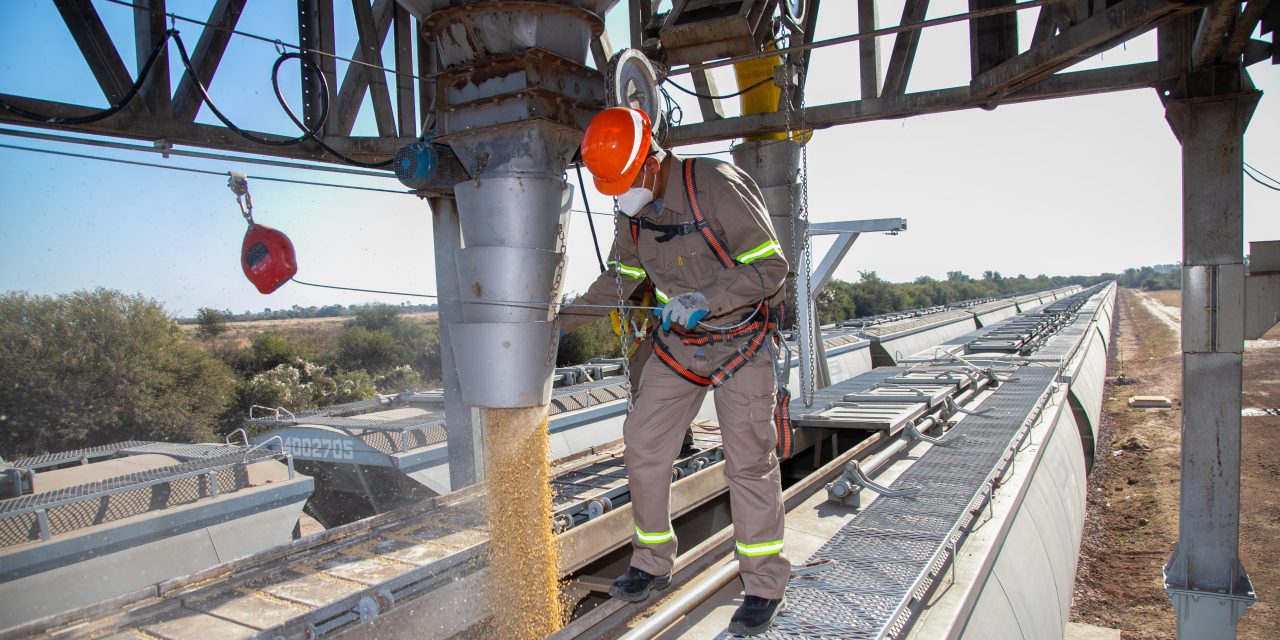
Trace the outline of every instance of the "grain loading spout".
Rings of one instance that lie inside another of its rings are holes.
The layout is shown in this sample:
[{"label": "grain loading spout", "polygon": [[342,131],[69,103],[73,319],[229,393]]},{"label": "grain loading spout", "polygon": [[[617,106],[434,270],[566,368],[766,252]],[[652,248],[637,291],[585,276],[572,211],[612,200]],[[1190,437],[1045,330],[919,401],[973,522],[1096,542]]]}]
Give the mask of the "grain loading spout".
[{"label": "grain loading spout", "polygon": [[[460,321],[450,325],[451,345],[466,406],[484,408],[514,408],[546,405],[549,401],[557,338],[550,302],[558,299],[564,259],[563,231],[573,197],[562,175],[577,149],[585,124],[602,103],[603,88],[597,74],[585,66],[591,38],[600,34],[604,24],[595,14],[574,4],[528,1],[448,2],[423,0],[401,2],[426,24],[427,44],[435,49],[441,71],[435,75],[436,141],[452,148],[472,179],[454,187],[464,248],[457,252],[458,286],[464,300]],[[491,300],[530,301],[528,306],[491,304]]]}]

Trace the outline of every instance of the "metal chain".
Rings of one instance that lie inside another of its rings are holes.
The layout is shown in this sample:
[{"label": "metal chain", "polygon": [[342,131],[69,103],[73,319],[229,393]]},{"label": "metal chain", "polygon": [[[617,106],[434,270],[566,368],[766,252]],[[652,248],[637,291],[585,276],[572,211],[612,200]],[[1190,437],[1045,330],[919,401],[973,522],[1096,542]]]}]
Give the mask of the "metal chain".
[{"label": "metal chain", "polygon": [[[804,231],[803,241],[804,262],[812,268],[812,247],[809,229],[809,198],[807,163],[807,139],[802,144],[801,181],[802,199],[799,217]],[[806,408],[812,407],[816,390],[816,351],[821,346],[815,344],[809,351],[809,381],[808,392],[803,399]],[[810,307],[804,311],[810,314],[810,323],[813,328],[814,336],[818,335],[818,320],[816,312],[816,304],[812,289],[812,272],[806,269],[805,278],[805,287],[809,294],[806,298]],[[802,91],[800,107],[803,108],[804,99]]]},{"label": "metal chain", "polygon": [[620,255],[617,243],[621,236],[619,225],[623,216],[615,197],[614,200],[614,221],[615,241],[612,255],[618,306],[616,310],[618,317],[618,323],[623,381],[626,394],[628,412],[632,411],[634,407],[633,392],[630,381],[629,360],[628,353],[629,319],[625,314],[626,301],[623,294],[621,270],[618,266]]},{"label": "metal chain", "polygon": [[[792,299],[800,300],[799,291],[802,285],[807,294],[804,298],[808,304],[805,309],[796,309],[797,314],[808,314],[810,325],[816,321],[813,312],[813,298],[811,288],[811,262],[812,258],[808,212],[807,143],[804,138],[803,123],[801,123],[800,141],[802,153],[802,159],[799,178],[801,185],[801,200],[799,209],[795,208],[795,189],[789,190],[789,204],[792,210],[797,212],[798,230],[800,237],[800,263],[808,268],[797,271]],[[793,125],[793,115],[795,105],[792,99],[793,87],[793,66],[788,62],[785,67],[784,80],[784,114],[788,141],[796,141],[796,134]],[[810,345],[808,352],[808,374],[807,385],[802,385],[801,399],[807,409],[813,406],[816,384],[816,345]],[[803,115],[803,92],[800,93],[801,115]]]},{"label": "metal chain", "polygon": [[[554,277],[548,301],[553,304],[560,301],[556,299],[561,295],[561,288],[565,271],[566,271],[567,247],[565,232],[567,224],[567,213],[566,217],[562,217],[559,221],[557,232],[557,242],[554,250],[561,254],[561,259]],[[568,187],[567,173],[564,179],[566,187]]]}]

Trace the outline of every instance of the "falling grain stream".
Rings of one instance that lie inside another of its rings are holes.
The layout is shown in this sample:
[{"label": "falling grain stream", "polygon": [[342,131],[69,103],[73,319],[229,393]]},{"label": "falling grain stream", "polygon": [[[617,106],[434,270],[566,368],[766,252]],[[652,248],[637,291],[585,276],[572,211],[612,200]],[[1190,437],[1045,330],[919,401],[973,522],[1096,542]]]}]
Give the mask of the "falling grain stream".
[{"label": "falling grain stream", "polygon": [[492,637],[518,639],[544,638],[562,625],[563,617],[557,566],[558,546],[550,526],[552,505],[549,479],[547,406],[512,409],[485,409],[484,413],[488,484],[488,512],[491,526],[489,595],[494,615],[491,624]]}]

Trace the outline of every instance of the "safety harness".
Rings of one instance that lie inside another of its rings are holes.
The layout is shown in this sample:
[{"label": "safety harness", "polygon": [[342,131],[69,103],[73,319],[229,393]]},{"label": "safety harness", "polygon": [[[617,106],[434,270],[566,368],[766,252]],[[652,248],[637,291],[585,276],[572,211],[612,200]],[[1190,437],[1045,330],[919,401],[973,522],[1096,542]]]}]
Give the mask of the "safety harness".
[{"label": "safety harness", "polygon": [[[709,376],[703,376],[682,365],[673,355],[657,331],[652,331],[654,353],[661,362],[678,375],[691,383],[705,387],[718,388],[756,357],[759,352],[772,346],[786,348],[775,336],[784,317],[782,304],[775,309],[769,307],[767,299],[762,299],[748,317],[756,319],[722,331],[706,330],[686,331],[676,327],[673,331],[685,345],[719,344],[744,340],[737,346],[737,352],[724,362]],[[692,233],[699,233],[724,269],[733,269],[737,266],[727,250],[727,244],[709,224],[697,201],[694,159],[683,160],[683,175],[687,201],[695,222],[672,225],[661,225],[642,218],[631,218],[630,226],[632,238],[637,248],[641,228],[664,234],[654,239],[659,243]],[[784,384],[785,373],[777,378],[776,404],[773,419],[778,438],[777,451],[779,458],[786,459],[792,455],[792,427],[789,414],[790,393]]]}]

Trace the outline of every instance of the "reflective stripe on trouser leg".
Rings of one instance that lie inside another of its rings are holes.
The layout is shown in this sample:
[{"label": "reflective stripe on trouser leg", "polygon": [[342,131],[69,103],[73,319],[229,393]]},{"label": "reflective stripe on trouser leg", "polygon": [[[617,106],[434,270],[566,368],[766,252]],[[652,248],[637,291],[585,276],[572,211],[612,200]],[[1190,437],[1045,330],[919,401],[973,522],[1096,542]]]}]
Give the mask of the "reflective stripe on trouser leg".
[{"label": "reflective stripe on trouser leg", "polygon": [[660,544],[674,540],[674,532],[671,528],[661,532],[647,532],[643,531],[638,527],[636,527],[636,540],[643,544],[651,545]]},{"label": "reflective stripe on trouser leg", "polygon": [[778,540],[752,544],[737,540],[735,543],[736,550],[739,554],[750,557],[754,557],[781,553],[784,545],[783,540]]},{"label": "reflective stripe on trouser leg", "polygon": [[628,475],[636,533],[633,537],[631,566],[655,575],[665,575],[671,572],[677,547],[670,520],[670,488],[672,480],[672,466],[682,446],[683,438],[707,391],[682,379],[661,363],[649,362],[642,371],[633,409],[624,422],[623,434],[626,445],[624,455]]},{"label": "reflective stripe on trouser leg", "polygon": [[783,552],[782,543],[785,525],[778,462],[775,451],[777,434],[772,421],[775,388],[773,374],[767,355],[762,354],[740,370],[715,392],[716,408],[726,453],[725,477],[729,488],[738,558],[746,594],[772,599],[780,598],[784,593],[790,572],[790,563]]}]

